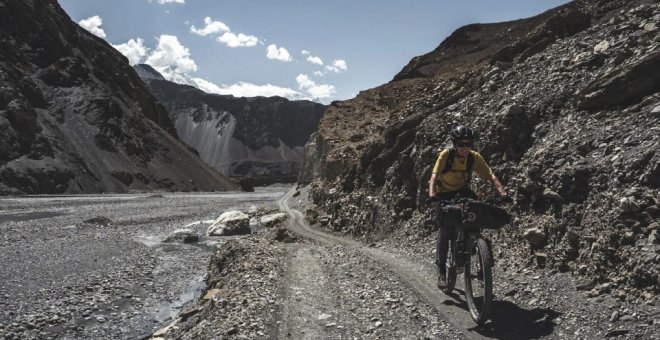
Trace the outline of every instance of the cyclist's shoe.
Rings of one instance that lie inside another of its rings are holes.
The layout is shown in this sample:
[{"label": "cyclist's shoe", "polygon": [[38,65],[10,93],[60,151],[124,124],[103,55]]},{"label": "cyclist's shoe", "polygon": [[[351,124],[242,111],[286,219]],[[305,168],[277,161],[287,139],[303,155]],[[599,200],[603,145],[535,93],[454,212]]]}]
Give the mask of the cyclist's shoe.
[{"label": "cyclist's shoe", "polygon": [[439,274],[438,276],[437,285],[439,289],[443,290],[447,288],[447,283],[444,274]]}]

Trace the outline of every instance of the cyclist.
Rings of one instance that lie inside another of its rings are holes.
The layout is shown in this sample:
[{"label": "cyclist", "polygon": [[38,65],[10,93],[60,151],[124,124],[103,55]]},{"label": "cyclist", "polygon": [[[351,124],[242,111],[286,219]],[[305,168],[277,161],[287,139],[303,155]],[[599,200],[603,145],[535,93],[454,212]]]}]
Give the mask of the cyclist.
[{"label": "cyclist", "polygon": [[[472,149],[474,145],[474,132],[465,125],[457,125],[451,129],[450,136],[452,143],[452,148],[441,151],[436,161],[429,183],[429,197],[438,196],[442,201],[460,197],[476,198],[476,194],[468,187],[473,171],[477,173],[480,178],[491,182],[502,196],[507,195],[504,187],[480,154]],[[440,222],[442,217],[438,209],[439,232],[436,247],[436,263],[438,267],[438,287],[443,289],[447,286],[445,277],[448,246],[450,237],[455,237],[451,228],[445,227]]]}]

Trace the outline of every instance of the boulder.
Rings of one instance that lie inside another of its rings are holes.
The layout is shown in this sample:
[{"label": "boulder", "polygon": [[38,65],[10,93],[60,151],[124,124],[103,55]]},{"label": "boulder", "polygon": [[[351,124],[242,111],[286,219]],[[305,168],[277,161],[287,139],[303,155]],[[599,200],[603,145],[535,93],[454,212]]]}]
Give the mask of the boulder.
[{"label": "boulder", "polygon": [[166,243],[193,243],[199,240],[198,235],[191,229],[185,228],[183,229],[179,229],[175,230],[169,235],[167,237],[163,242]]},{"label": "boulder", "polygon": [[660,232],[657,230],[652,230],[650,234],[649,233],[648,242],[650,244],[660,244]]},{"label": "boulder", "polygon": [[639,205],[634,199],[633,197],[625,197],[620,200],[621,207],[624,213],[636,213],[640,211],[641,211],[641,207]]},{"label": "boulder", "polygon": [[207,229],[207,235],[212,236],[226,236],[250,234],[251,230],[249,224],[249,216],[242,212],[238,211],[229,211],[220,215]]},{"label": "boulder", "polygon": [[250,216],[254,216],[258,214],[259,212],[258,206],[252,205],[248,208],[248,210],[247,214]]},{"label": "boulder", "polygon": [[545,243],[546,237],[545,233],[541,230],[537,228],[529,228],[524,232],[523,237],[524,238],[528,241],[531,246],[538,248],[542,247]]},{"label": "boulder", "polygon": [[287,215],[284,213],[277,213],[275,214],[267,215],[260,218],[261,225],[265,227],[271,227],[286,219]]}]

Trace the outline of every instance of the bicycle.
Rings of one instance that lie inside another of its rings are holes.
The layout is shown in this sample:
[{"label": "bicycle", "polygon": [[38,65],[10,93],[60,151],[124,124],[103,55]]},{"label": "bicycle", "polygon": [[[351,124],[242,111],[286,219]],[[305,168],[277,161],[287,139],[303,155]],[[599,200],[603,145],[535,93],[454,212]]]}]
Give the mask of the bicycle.
[{"label": "bicycle", "polygon": [[473,320],[478,324],[483,324],[488,318],[493,299],[492,276],[493,257],[490,242],[480,234],[480,230],[485,227],[498,228],[509,223],[510,217],[506,211],[494,205],[511,201],[507,198],[492,199],[487,202],[468,198],[458,198],[447,200],[441,200],[434,197],[429,201],[440,205],[443,226],[453,229],[455,237],[450,237],[446,265],[445,279],[447,285],[443,292],[449,294],[454,290],[458,273],[462,269],[464,275],[465,297]]}]

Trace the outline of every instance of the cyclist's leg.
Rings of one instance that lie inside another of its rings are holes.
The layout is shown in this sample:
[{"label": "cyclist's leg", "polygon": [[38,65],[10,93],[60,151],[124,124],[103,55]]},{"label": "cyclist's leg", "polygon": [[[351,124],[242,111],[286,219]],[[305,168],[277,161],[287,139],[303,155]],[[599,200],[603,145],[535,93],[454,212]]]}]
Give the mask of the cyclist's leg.
[{"label": "cyclist's leg", "polygon": [[446,265],[447,257],[448,245],[450,238],[450,227],[444,224],[440,224],[438,232],[438,236],[436,244],[436,250],[437,266],[439,275],[445,276],[446,271]]}]

